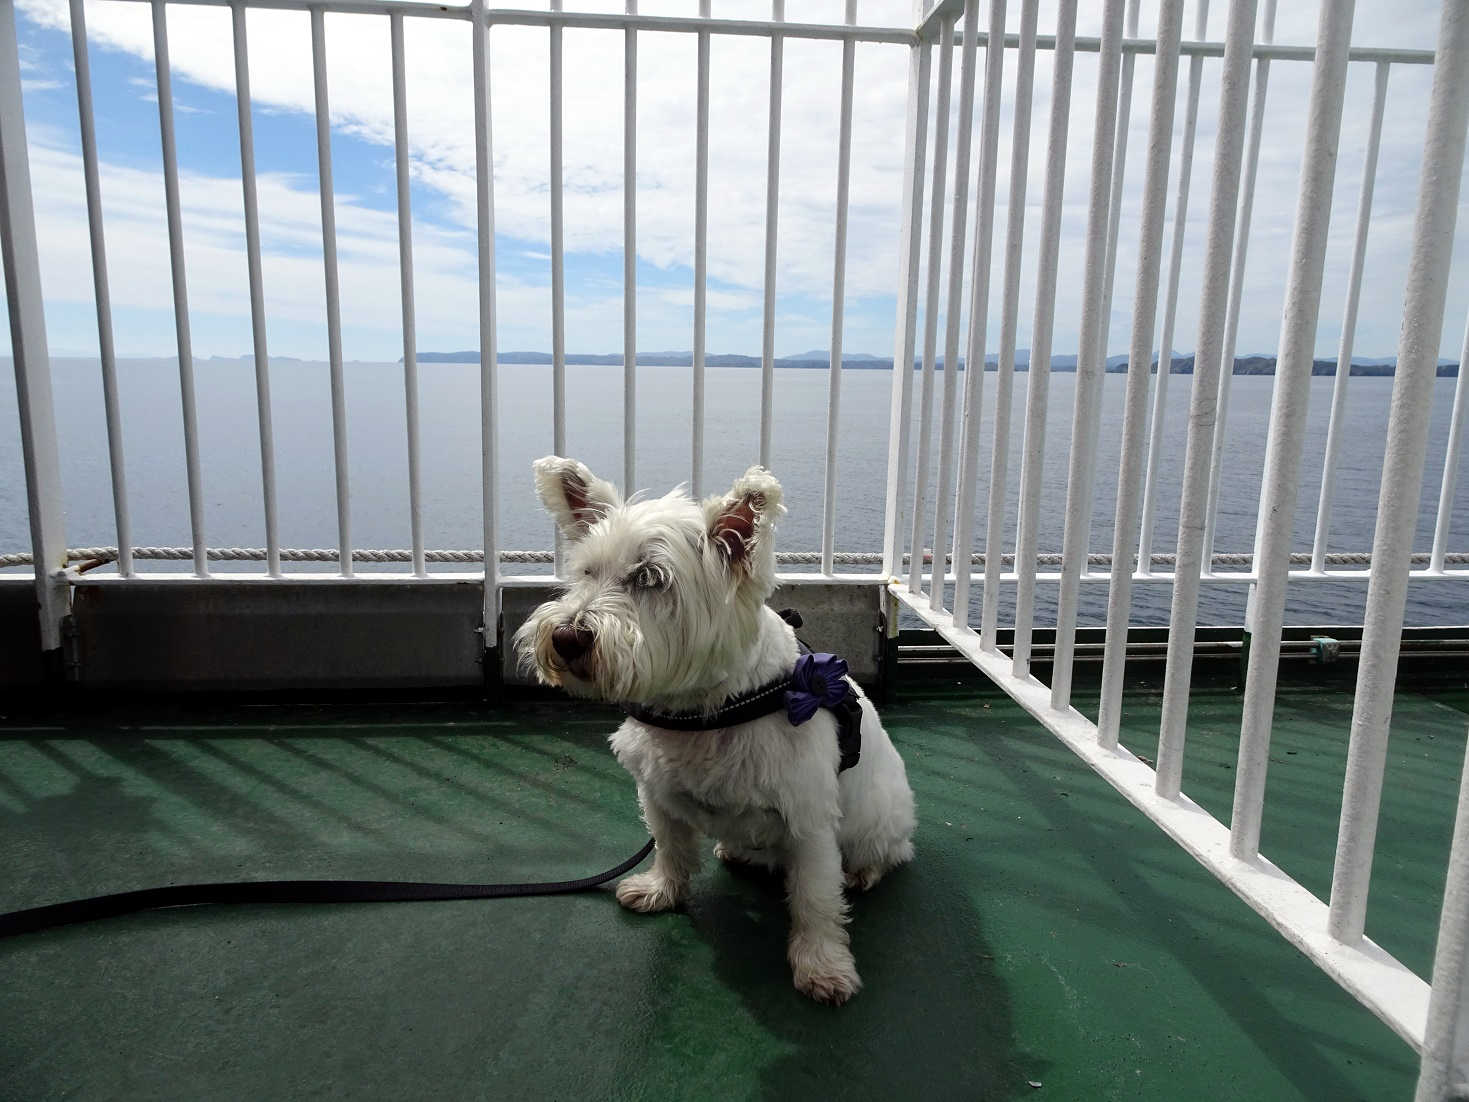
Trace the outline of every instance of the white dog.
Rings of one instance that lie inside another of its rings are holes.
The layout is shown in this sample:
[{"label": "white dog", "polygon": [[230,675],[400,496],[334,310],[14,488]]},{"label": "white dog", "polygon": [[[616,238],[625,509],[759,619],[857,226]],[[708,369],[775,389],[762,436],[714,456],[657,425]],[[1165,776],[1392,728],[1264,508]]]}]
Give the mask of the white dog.
[{"label": "white dog", "polygon": [[[764,603],[775,588],[773,534],[783,492],[770,472],[754,466],[723,496],[696,503],[680,488],[661,498],[628,500],[577,461],[553,456],[534,463],[537,491],[568,541],[565,592],[536,609],[515,637],[516,646],[544,683],[621,704],[642,718],[628,718],[609,740],[618,759],[636,779],[643,815],[657,845],[652,871],[624,878],[615,892],[621,905],[647,914],[673,908],[683,900],[699,864],[698,834],[714,837],[718,858],[785,869],[792,921],[788,954],[797,989],[821,1002],[842,1003],[861,988],[845,927],[844,885],[865,890],[912,855],[913,799],[903,763],[869,702],[828,656],[813,656],[832,675],[814,690],[843,696],[843,680],[860,710],[860,758],[851,769],[831,706],[806,708],[809,720],[780,702],[801,653],[792,628]],[[693,730],[658,726],[659,717],[716,721],[729,701],[754,696],[774,697],[779,711],[728,727]]]}]

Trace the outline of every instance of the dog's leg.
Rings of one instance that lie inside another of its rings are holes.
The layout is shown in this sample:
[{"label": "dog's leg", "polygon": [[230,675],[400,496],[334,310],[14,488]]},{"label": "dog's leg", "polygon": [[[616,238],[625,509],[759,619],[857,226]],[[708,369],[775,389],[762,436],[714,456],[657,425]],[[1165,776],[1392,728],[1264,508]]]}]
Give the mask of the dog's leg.
[{"label": "dog's leg", "polygon": [[834,828],[795,838],[790,845],[787,884],[792,922],[788,951],[796,989],[818,1001],[841,1005],[858,991],[861,984],[848,943],[841,857]]},{"label": "dog's leg", "polygon": [[617,886],[616,897],[624,907],[644,913],[656,913],[674,908],[681,902],[700,861],[696,833],[689,823],[671,816],[640,788],[639,795],[646,823],[656,843],[653,867],[649,872],[625,877]]},{"label": "dog's leg", "polygon": [[722,840],[717,842],[714,848],[714,856],[724,864],[748,866],[774,872],[780,871],[781,865],[779,852],[769,848],[755,848],[727,842]]}]

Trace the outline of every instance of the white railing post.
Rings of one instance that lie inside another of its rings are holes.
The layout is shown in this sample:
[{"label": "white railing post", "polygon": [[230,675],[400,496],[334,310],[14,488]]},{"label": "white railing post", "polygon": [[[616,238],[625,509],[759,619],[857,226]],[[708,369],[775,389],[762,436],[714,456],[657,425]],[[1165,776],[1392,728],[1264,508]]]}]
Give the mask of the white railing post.
[{"label": "white railing post", "polygon": [[1122,0],[1108,0],[1104,9],[1091,168],[1091,191],[1083,269],[1082,302],[1078,356],[1052,680],[1052,706],[1059,710],[1069,707],[1081,576],[1085,571],[1090,542],[1097,445],[1105,364],[1102,313],[1105,303],[1110,207],[1124,8]]},{"label": "white railing post", "polygon": [[194,571],[201,578],[209,575],[204,522],[204,509],[190,321],[178,175],[166,10],[163,0],[151,0],[155,69],[158,100],[174,314]]},{"label": "white railing post", "polygon": [[1137,528],[1153,335],[1157,312],[1169,163],[1171,153],[1184,0],[1164,0],[1159,11],[1153,94],[1142,207],[1143,221],[1138,249],[1135,304],[1125,395],[1101,695],[1097,725],[1098,742],[1107,749],[1118,747],[1133,574],[1133,559],[1139,545]]},{"label": "white railing post", "polygon": [[1443,6],[1424,150],[1379,500],[1331,895],[1329,931],[1336,939],[1353,945],[1363,935],[1413,539],[1416,525],[1459,195],[1469,113],[1469,6],[1451,1]]},{"label": "white railing post", "polygon": [[[970,624],[969,595],[974,540],[975,486],[978,471],[983,389],[986,366],[986,337],[990,294],[1000,108],[1005,49],[1003,43],[1007,0],[991,0],[986,52],[982,134],[975,206],[975,235],[973,252],[959,482],[955,524],[954,553],[955,592],[952,612],[954,625],[967,628]],[[977,32],[977,18],[970,23]]]},{"label": "white railing post", "polygon": [[1420,1074],[1414,1102],[1444,1102],[1452,1098],[1463,1098],[1469,1086],[1469,758],[1463,769],[1435,953],[1426,1027],[1421,1052]]},{"label": "white railing post", "polygon": [[[1256,59],[1250,118],[1235,237],[1219,382],[1219,390],[1204,543],[1204,573],[1212,573],[1218,515],[1218,498],[1227,428],[1227,421],[1251,228],[1261,137],[1267,100],[1270,57],[1262,55]],[[1266,44],[1272,43],[1277,0],[1266,0],[1259,42]]]},{"label": "white railing post", "polygon": [[280,553],[277,518],[277,500],[268,353],[255,167],[245,5],[242,0],[233,0],[232,16],[238,127],[241,155],[241,174],[253,350],[257,397],[257,411],[268,574],[277,578],[280,573]]},{"label": "white railing post", "polygon": [[476,190],[481,421],[481,480],[484,574],[483,619],[485,650],[493,650],[499,645],[496,635],[499,615],[498,512],[498,376],[496,326],[496,273],[492,123],[488,39],[485,0],[472,0],[472,52],[476,150]]},{"label": "white railing post", "polygon": [[[549,28],[549,97],[549,186],[552,311],[552,356],[553,452],[558,455],[566,455],[566,383],[563,170],[563,27],[559,21],[553,21]],[[553,526],[553,573],[560,578],[563,571],[564,540],[558,527]],[[562,0],[551,0],[550,10],[556,14],[562,10]]]},{"label": "white railing post", "polygon": [[1013,659],[1013,676],[1023,678],[1029,675],[1037,565],[1037,533],[1045,449],[1045,427],[1048,403],[1066,154],[1068,136],[1077,0],[1061,0],[1058,12],[1047,163],[1037,275],[1037,290],[1029,364],[1015,561],[1017,580]]},{"label": "white railing post", "polygon": [[333,433],[340,572],[344,578],[353,576],[348,445],[340,319],[340,297],[331,148],[330,117],[323,10],[315,7],[311,13],[315,117],[318,152],[319,191],[323,236],[323,255]]},{"label": "white railing post", "polygon": [[[941,273],[944,250],[942,246],[944,219],[949,111],[952,76],[953,19],[943,19],[939,31],[938,75],[934,125],[933,166],[931,174],[923,358],[919,404],[910,549],[911,553],[909,580],[910,591],[920,592],[924,560],[923,551],[924,523],[932,447],[932,399],[936,366]],[[944,576],[942,549],[934,548],[933,576],[941,590]]]},{"label": "white railing post", "polygon": [[[1256,12],[1255,0],[1232,0],[1228,14],[1209,220],[1205,247],[1199,323],[1188,424],[1157,764],[1156,792],[1170,798],[1179,793],[1194,652],[1197,607],[1203,552],[1202,546],[1224,318],[1244,134],[1244,122]],[[1140,571],[1148,564],[1151,548],[1145,541],[1140,548]],[[1165,346],[1160,353],[1160,382],[1165,376],[1161,364],[1171,355]]]},{"label": "white railing post", "polygon": [[1261,490],[1254,570],[1257,576],[1231,824],[1231,850],[1237,858],[1252,859],[1258,849],[1290,555],[1330,219],[1353,10],[1353,0],[1344,0],[1322,8],[1310,95],[1297,210],[1283,313]]},{"label": "white railing post", "polygon": [[67,615],[68,587],[64,576],[65,552],[63,500],[39,262],[25,128],[14,0],[0,0],[0,252],[3,256],[29,516],[41,644],[54,673],[59,673],[63,618]]},{"label": "white railing post", "polygon": [[[960,102],[956,130],[954,180],[949,235],[949,267],[945,309],[944,374],[941,413],[940,443],[932,545],[935,564],[930,589],[930,608],[942,609],[945,588],[943,558],[951,546],[949,525],[953,506],[951,495],[954,484],[954,429],[958,388],[960,322],[963,308],[964,254],[978,34],[978,0],[966,0],[965,25],[961,57]],[[973,416],[979,417],[982,389],[966,388],[966,396],[974,403]],[[952,560],[955,579],[970,572],[969,561]],[[981,351],[978,374],[969,377],[967,371],[974,369],[974,359],[967,360],[966,378],[983,379],[983,359]],[[956,22],[949,22],[951,35]]]},{"label": "white railing post", "polygon": [[[897,318],[890,411],[889,454],[885,500],[882,573],[887,577],[895,577],[901,568],[904,507],[908,478],[914,344],[916,331],[929,94],[931,44],[922,39],[910,48],[905,135],[905,169],[901,199]],[[915,3],[915,20],[922,17],[922,1]]]},{"label": "white railing post", "polygon": [[410,174],[407,115],[403,14],[395,12],[389,16],[394,119],[397,214],[404,362],[405,411],[413,572],[420,577],[426,575],[420,468],[419,393],[416,336]]},{"label": "white railing post", "polygon": [[1342,326],[1323,466],[1313,547],[1311,570],[1323,572],[1333,503],[1336,471],[1342,435],[1368,233],[1371,219],[1373,195],[1390,66],[1386,61],[1376,65],[1374,98],[1359,198],[1355,240],[1348,280],[1347,300]]},{"label": "white railing post", "polygon": [[996,644],[999,592],[1003,557],[1011,413],[1019,308],[1020,278],[1023,261],[1024,229],[1038,12],[1038,0],[1023,0],[1017,54],[1016,90],[1012,134],[1001,322],[995,394],[995,414],[988,497],[983,589],[981,600],[981,647],[993,651]]},{"label": "white railing post", "polygon": [[78,103],[79,129],[86,193],[98,328],[99,350],[109,451],[109,461],[118,549],[118,573],[123,577],[132,576],[132,541],[125,472],[123,443],[100,187],[100,179],[91,86],[90,63],[83,0],[69,0],[73,53]]},{"label": "white railing post", "polygon": [[[624,317],[623,373],[624,377],[623,428],[624,475],[623,484],[626,493],[631,494],[636,490],[636,452],[637,308],[636,192],[637,176],[637,32],[630,27],[624,33],[624,205],[623,303]],[[630,16],[637,13],[637,0],[627,0],[626,11]]]},{"label": "white railing post", "polygon": [[[697,33],[696,152],[694,251],[694,304],[692,370],[691,490],[695,500],[700,500],[703,490],[706,366],[708,204],[708,171],[710,80],[710,32],[701,28]],[[711,12],[711,0],[700,0],[699,13],[701,20],[708,20]]]},{"label": "white railing post", "polygon": [[[824,476],[821,572],[828,575],[834,572],[837,450],[843,358],[845,281],[854,83],[855,41],[849,38],[844,41],[839,122],[833,278],[832,328],[829,351],[828,405],[826,431],[826,458]],[[857,0],[845,0],[845,24],[856,25]],[[701,86],[701,92],[707,92],[707,86]]]},{"label": "white railing post", "polygon": [[[1125,178],[1136,54],[1127,50],[1123,55],[1117,106],[1112,163],[1111,193],[1108,218],[1104,282],[1099,339],[1104,366],[1108,356],[1123,189]],[[1140,0],[1128,0],[1123,36],[1127,39],[1136,39],[1138,32]]]},{"label": "white railing post", "polygon": [[1466,319],[1461,348],[1443,468],[1433,544],[1430,556],[1430,570],[1441,573],[1444,569],[1449,533],[1453,518],[1453,506],[1466,414],[1466,395],[1469,389],[1466,377],[1469,373],[1469,318]]},{"label": "white railing post", "polygon": [[[1166,407],[1185,237],[1204,58],[1195,53],[1190,59],[1190,76],[1174,212],[1173,236],[1170,245],[1170,261],[1154,391],[1144,487],[1141,511],[1138,573],[1151,573],[1158,472],[1163,444],[1163,426],[1166,419]],[[1203,41],[1207,32],[1208,0],[1199,0],[1195,18],[1195,38]]]},{"label": "white railing post", "polygon": [[[779,187],[783,77],[783,36],[773,32],[771,40],[767,158],[766,206],[763,299],[761,396],[759,453],[760,463],[767,468],[771,466],[774,381],[774,358],[778,231]],[[778,23],[784,20],[784,0],[772,0],[772,21]]]}]

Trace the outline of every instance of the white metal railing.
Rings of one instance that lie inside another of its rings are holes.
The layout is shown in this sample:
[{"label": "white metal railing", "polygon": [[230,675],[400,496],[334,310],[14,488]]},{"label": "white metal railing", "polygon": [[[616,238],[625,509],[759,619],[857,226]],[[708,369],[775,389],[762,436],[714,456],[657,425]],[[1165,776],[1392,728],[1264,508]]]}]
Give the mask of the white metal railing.
[{"label": "white metal railing", "polygon": [[[1102,695],[1096,724],[1075,710],[1070,701],[1079,585],[1090,578],[1088,555],[1105,339],[1124,143],[1115,140],[1119,106],[1131,93],[1122,62],[1139,48],[1124,39],[1124,0],[1106,0],[1100,51],[1065,524],[1052,677],[1046,686],[1029,672],[1036,586],[1042,580],[1036,553],[1055,298],[1077,3],[1061,0],[1054,39],[1053,82],[1015,542],[1014,646],[1007,655],[996,647],[1010,433],[1008,416],[1015,350],[1033,58],[1038,45],[1035,0],[1021,0],[1009,208],[983,595],[978,632],[972,628],[965,571],[951,578],[913,554],[908,578],[889,587],[902,604],[944,636],[1332,976],[1425,1054],[1420,1097],[1442,1097],[1464,1086],[1468,988],[1463,973],[1469,930],[1457,868],[1445,912],[1431,1018],[1430,986],[1363,935],[1407,582],[1432,578],[1463,584],[1435,553],[1411,555],[1469,109],[1469,11],[1446,3],[1437,57],[1350,48],[1352,5],[1323,5],[1313,77],[1250,585],[1250,648],[1233,815],[1227,828],[1181,793],[1200,586],[1229,579],[1213,556],[1222,452],[1270,61],[1299,53],[1257,43],[1254,0],[1231,0],[1222,48],[1182,44],[1183,0],[1161,1],[1111,569]],[[1321,902],[1258,851],[1287,583],[1350,577],[1368,582],[1368,604],[1332,893]],[[1335,570],[1326,545],[1389,73],[1393,64],[1435,63],[1419,203],[1373,554],[1369,570]],[[1153,534],[1168,370],[1158,371],[1150,427],[1145,412],[1152,353],[1171,355],[1204,56],[1223,56],[1177,548],[1171,575],[1172,610],[1156,768],[1145,764],[1118,744],[1132,583],[1154,580]],[[962,217],[942,223],[949,67],[959,21],[966,41],[979,36],[980,4],[942,3],[925,19],[913,66],[918,131],[909,148],[914,181],[932,164],[923,368],[914,470],[906,468],[912,387],[895,377],[889,491],[886,568],[922,545],[931,449],[937,253],[966,233]],[[1347,68],[1354,60],[1374,64],[1376,78],[1313,549],[1293,554],[1291,542]],[[1191,62],[1161,339],[1154,343],[1178,61],[1187,53]],[[1435,548],[1448,538],[1466,388],[1460,371],[1435,527]],[[919,286],[911,266],[900,290],[898,368],[910,365]],[[920,184],[905,193],[906,258],[921,255]],[[981,225],[993,206],[994,155],[986,145],[979,168]],[[922,120],[935,50],[938,108],[931,150],[925,146]],[[973,433],[984,374],[968,373],[964,433]],[[984,291],[992,241],[980,231],[970,279]],[[950,447],[955,396],[946,384],[939,426],[941,455]],[[936,503],[933,547],[947,549],[946,500]],[[971,310],[971,350],[984,347],[985,308]],[[960,118],[968,119],[972,58],[964,55]],[[960,508],[977,490],[971,466],[961,461]],[[956,562],[968,562],[971,536],[963,519],[954,544]],[[1275,4],[1267,0],[1261,24],[1266,44],[1272,38]],[[1005,0],[994,0],[989,25],[1003,27]],[[1197,5],[1195,37],[1203,38],[1208,3]],[[905,508],[911,509],[911,535],[903,543]],[[990,103],[1000,78],[987,70]]]},{"label": "white metal railing", "polygon": [[[696,495],[705,489],[710,43],[716,34],[769,40],[758,455],[769,461],[773,424],[783,72],[785,39],[842,42],[830,353],[820,551],[783,553],[784,564],[820,568],[804,577],[887,585],[893,598],[949,641],[1424,1056],[1421,1098],[1450,1094],[1463,1081],[1469,795],[1463,800],[1432,988],[1363,935],[1377,808],[1408,580],[1463,585],[1469,557],[1447,547],[1467,385],[1459,371],[1431,552],[1411,553],[1469,111],[1469,10],[1446,0],[1437,52],[1350,46],[1351,4],[1325,5],[1315,47],[1273,44],[1275,0],[1229,0],[1226,36],[1207,42],[1208,0],[1197,0],[1192,41],[1183,41],[1184,0],[1159,0],[1156,39],[1137,39],[1139,0],[1106,0],[1099,37],[1076,36],[1077,0],[1060,0],[1055,34],[1039,34],[1038,0],[1018,0],[1018,32],[1006,33],[1016,4],[947,0],[920,11],[914,30],[859,24],[857,0],[845,0],[844,22],[799,25],[773,0],[770,20],[490,9],[483,0],[450,6],[386,0],[102,0],[151,4],[192,545],[133,547],[111,318],[84,1],[69,0],[117,547],[66,549],[12,0],[0,0],[0,245],[4,247],[32,548],[0,559],[0,568],[32,563],[45,648],[58,647],[70,585],[131,583],[139,560],[192,560],[192,573],[162,576],[207,579],[212,561],[262,561],[264,583],[283,578],[283,563],[333,562],[337,574],[294,575],[335,584],[370,580],[353,562],[404,563],[422,581],[484,579],[486,623],[493,623],[502,586],[545,581],[501,565],[560,561],[557,551],[506,551],[499,526],[493,137],[487,36],[495,25],[546,29],[550,69],[547,165],[551,274],[553,448],[566,448],[563,31],[588,27],[623,33],[623,482],[637,481],[636,209],[638,34],[657,30],[693,36],[697,44],[690,479]],[[168,6],[191,3],[231,8],[266,546],[210,548],[206,530],[168,46]],[[443,552],[424,545],[404,24],[409,18],[468,22],[473,61],[483,548]],[[245,12],[268,7],[310,13],[337,518],[337,549],[280,546]],[[349,485],[324,12],[363,13],[388,20],[392,82],[411,547],[387,552],[355,548]],[[834,549],[855,51],[860,42],[905,48],[910,58],[883,538],[880,553]],[[1332,897],[1326,903],[1258,853],[1286,583],[1354,582],[1367,585],[1367,609]],[[1394,65],[1433,65],[1433,84],[1387,449],[1372,555],[1327,554],[1335,476],[1390,71]],[[1313,66],[1307,131],[1255,548],[1251,554],[1215,551],[1224,437],[1271,62]],[[1306,389],[1317,328],[1346,69],[1370,63],[1376,73],[1315,535],[1310,553],[1293,550],[1290,525],[1299,488]],[[1201,586],[1248,585],[1252,634],[1234,813],[1226,828],[1181,793],[1189,686]],[[1075,54],[1097,53],[1096,99],[1062,553],[1039,549],[1042,460],[1057,447],[1045,438]],[[1156,374],[1149,417],[1150,360],[1172,354],[1205,60],[1219,58],[1218,135],[1213,162],[1177,549],[1155,550],[1167,365]],[[1090,553],[1101,391],[1122,224],[1128,122],[1137,56],[1153,56],[1142,214],[1111,555]],[[1166,585],[1173,596],[1156,769],[1119,746],[1124,663],[1134,584]],[[1016,351],[1037,51],[1053,57],[1014,545],[1006,545]],[[1104,675],[1094,724],[1070,705],[1081,587],[1108,585]],[[991,288],[1006,63],[1015,66],[1003,270]],[[1030,672],[1038,586],[1059,591],[1052,683]],[[981,364],[992,343],[998,349],[992,437],[987,466],[981,461],[985,371],[947,370],[936,388],[935,365]],[[1162,278],[1177,92],[1181,59],[1189,61],[1167,277]],[[1013,647],[997,648],[1001,592],[1015,587]],[[984,549],[975,549],[980,480],[986,478]],[[998,340],[989,339],[991,300],[998,299]],[[429,562],[468,568],[430,576]],[[970,586],[980,583],[976,631]]]}]

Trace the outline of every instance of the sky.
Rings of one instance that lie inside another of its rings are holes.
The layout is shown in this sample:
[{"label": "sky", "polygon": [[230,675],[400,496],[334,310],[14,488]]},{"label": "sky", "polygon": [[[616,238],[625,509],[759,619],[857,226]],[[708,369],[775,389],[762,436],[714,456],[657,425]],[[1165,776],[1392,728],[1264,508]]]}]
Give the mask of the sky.
[{"label": "sky", "polygon": [[[87,13],[117,354],[172,357],[175,343],[149,4],[91,0]],[[229,9],[175,5],[168,9],[191,325],[195,355],[240,355],[252,348]],[[416,311],[420,351],[478,348],[470,27],[462,21],[408,19],[405,37]],[[268,342],[272,355],[325,358],[326,336],[309,26],[306,13],[256,10],[247,15]],[[329,14],[326,23],[345,358],[395,361],[402,353],[388,20],[382,16]],[[623,35],[615,30],[565,32],[565,140],[566,346],[570,352],[613,353],[623,348]],[[638,37],[637,348],[644,353],[692,348],[695,36],[645,32]],[[542,28],[497,27],[490,32],[499,349],[550,350],[548,33]],[[770,44],[759,39],[715,36],[711,51],[708,351],[759,354],[761,337]],[[96,355],[97,337],[66,0],[18,0],[25,105],[50,343],[55,354]],[[791,40],[785,44],[775,349],[781,356],[830,346],[840,44]],[[872,44],[857,48],[844,340],[848,352],[893,355],[907,60],[905,46]],[[1358,356],[1390,356],[1396,351],[1431,73],[1427,66],[1397,65],[1391,76],[1355,349]],[[1237,349],[1243,354],[1277,349],[1310,77],[1308,63],[1274,62]],[[1076,351],[1098,58],[1079,53],[1071,98],[1054,351]],[[1371,64],[1349,67],[1317,355],[1334,355],[1338,345],[1373,87]],[[1109,352],[1128,347],[1152,74],[1151,58],[1137,60]],[[1174,348],[1193,348],[1218,107],[1219,60],[1206,62]],[[1029,345],[1053,73],[1048,52],[1037,60],[1018,344]],[[1359,4],[1352,40],[1357,44],[1432,49],[1439,15],[1431,0]],[[1469,189],[1465,189],[1440,354],[1456,359],[1469,305]],[[1006,59],[995,225],[1005,225],[1014,53]],[[1316,4],[1281,4],[1275,41],[1308,45],[1315,40]],[[914,16],[909,0],[860,0],[860,23],[907,26]],[[842,0],[787,0],[787,19],[839,22]],[[987,345],[997,345],[1002,243],[997,229]],[[716,17],[764,17],[764,4],[714,0]],[[693,14],[698,0],[642,0],[645,14]],[[1079,34],[1098,34],[1102,5],[1081,4]],[[1227,5],[1216,1],[1208,17],[1208,37],[1222,37]],[[1055,0],[1041,3],[1041,33],[1054,28]],[[1181,67],[1176,131],[1181,131],[1188,62]],[[573,10],[622,10],[622,3],[576,1]],[[1140,36],[1154,35],[1155,5],[1142,12]],[[1193,37],[1197,7],[1189,2],[1184,37]]]}]

